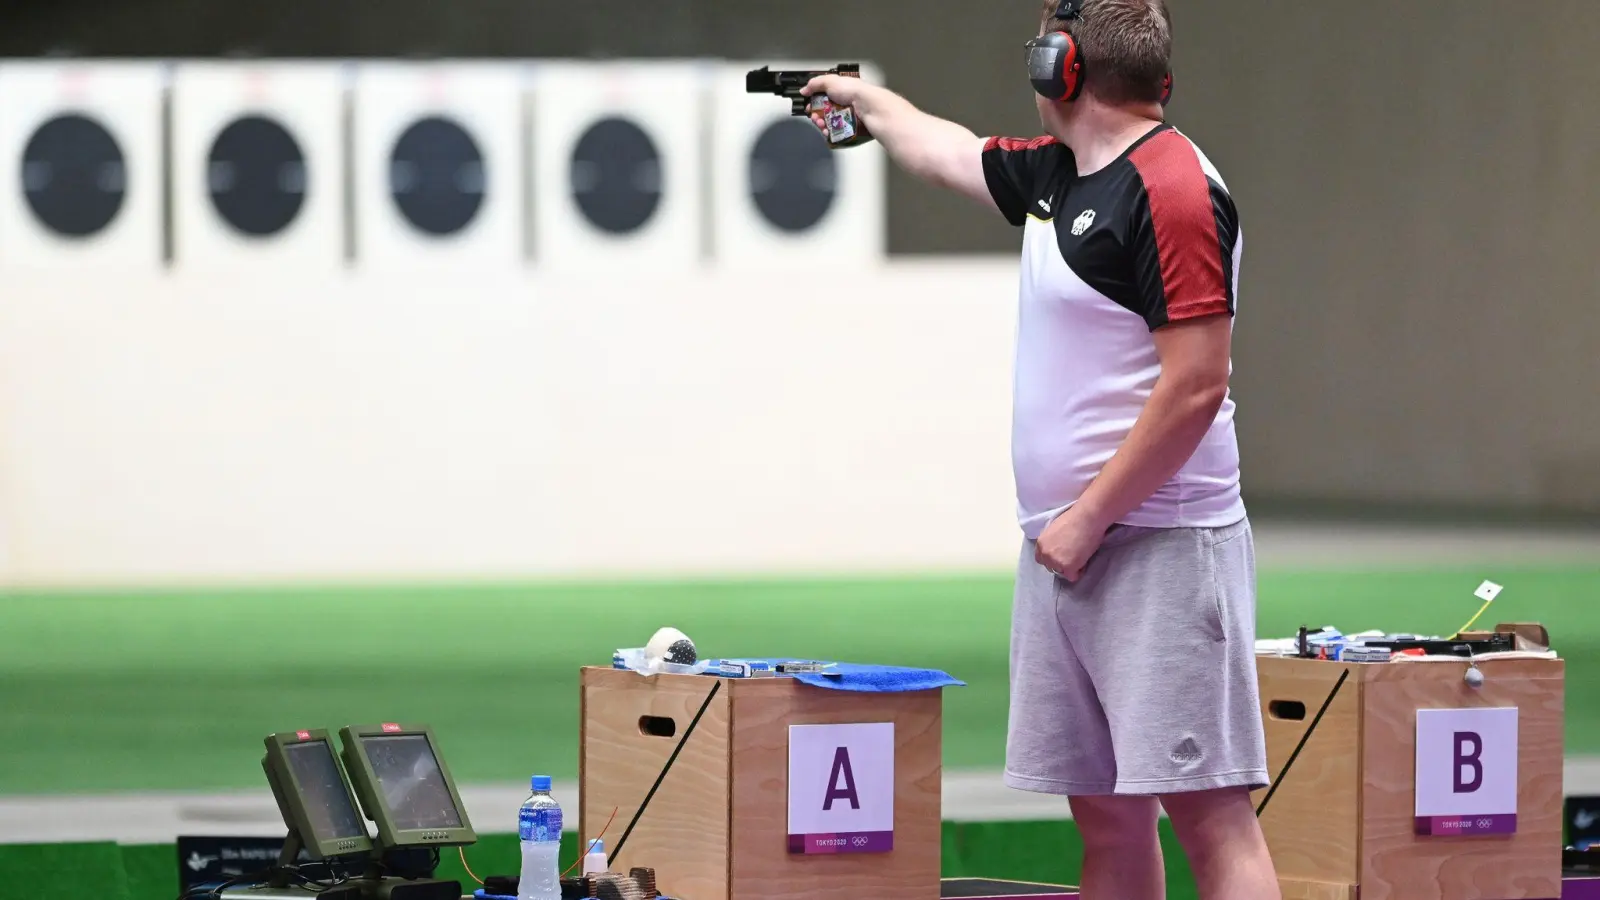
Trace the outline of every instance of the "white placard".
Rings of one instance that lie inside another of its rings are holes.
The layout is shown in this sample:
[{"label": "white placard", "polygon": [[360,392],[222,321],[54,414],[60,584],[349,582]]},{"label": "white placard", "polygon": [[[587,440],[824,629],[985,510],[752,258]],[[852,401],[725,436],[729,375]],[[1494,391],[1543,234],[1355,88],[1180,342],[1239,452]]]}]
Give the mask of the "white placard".
[{"label": "white placard", "polygon": [[621,264],[658,270],[696,267],[703,259],[705,190],[702,126],[710,75],[717,68],[690,61],[630,62],[557,62],[538,64],[532,79],[533,142],[534,256],[539,269]]},{"label": "white placard", "polygon": [[1483,709],[1422,709],[1417,711],[1415,812],[1418,835],[1511,834],[1516,832],[1518,788],[1518,709],[1514,707]]},{"label": "white placard", "polygon": [[106,266],[159,269],[163,263],[162,106],[166,80],[165,67],[157,63],[0,61],[0,266],[13,269]]},{"label": "white placard", "polygon": [[441,61],[409,63],[395,62],[357,64],[354,74],[352,131],[355,184],[355,254],[358,267],[438,269],[443,266],[476,270],[520,267],[525,255],[526,180],[524,176],[525,66],[517,63]]},{"label": "white placard", "polygon": [[172,88],[173,225],[176,265],[184,268],[233,269],[251,266],[332,269],[341,266],[345,257],[343,118],[346,82],[344,68],[336,63],[296,62],[207,62],[183,62],[174,69]]},{"label": "white placard", "polygon": [[789,731],[788,799],[788,850],[800,854],[876,853],[893,850],[895,786],[894,771],[895,744],[893,723],[853,724],[791,725]]},{"label": "white placard", "polygon": [[[834,63],[731,63],[724,66],[712,93],[713,254],[718,267],[792,267],[809,261],[826,260],[831,264],[870,263],[883,259],[886,245],[885,158],[877,142],[833,151],[808,118],[793,116],[790,101],[776,95],[746,93],[746,72],[767,64],[774,70],[825,70],[839,64]],[[862,64],[862,77],[873,83],[884,83],[876,67]]]}]

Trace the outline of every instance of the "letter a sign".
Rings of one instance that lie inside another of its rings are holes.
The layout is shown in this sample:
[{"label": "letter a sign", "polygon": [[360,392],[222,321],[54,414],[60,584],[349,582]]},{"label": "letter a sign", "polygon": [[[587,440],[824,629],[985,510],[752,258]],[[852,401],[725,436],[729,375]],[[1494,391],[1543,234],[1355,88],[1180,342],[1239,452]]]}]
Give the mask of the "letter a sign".
[{"label": "letter a sign", "polygon": [[894,723],[795,725],[789,728],[788,805],[788,852],[805,854],[880,853],[893,850],[894,776]]},{"label": "letter a sign", "polygon": [[1416,833],[1420,835],[1504,835],[1516,832],[1518,790],[1518,710],[1514,708],[1418,710],[1416,756]]}]

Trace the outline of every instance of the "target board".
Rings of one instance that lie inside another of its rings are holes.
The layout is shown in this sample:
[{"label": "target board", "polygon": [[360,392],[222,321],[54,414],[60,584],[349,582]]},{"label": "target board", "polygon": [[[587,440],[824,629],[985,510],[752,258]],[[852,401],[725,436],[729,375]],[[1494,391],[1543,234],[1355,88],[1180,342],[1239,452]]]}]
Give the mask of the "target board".
[{"label": "target board", "polygon": [[525,66],[509,62],[366,63],[355,68],[353,99],[353,152],[355,175],[355,254],[358,266],[384,268],[459,266],[472,269],[517,267],[524,259],[525,164],[523,160]]},{"label": "target board", "polygon": [[108,266],[156,269],[164,265],[162,179],[162,111],[166,81],[166,68],[155,63],[0,61],[0,268],[17,269]]},{"label": "target board", "polygon": [[343,119],[345,96],[345,70],[336,63],[195,62],[178,64],[172,75],[173,217],[175,265],[188,269],[294,265],[297,269],[340,267],[345,257]]},{"label": "target board", "polygon": [[568,62],[540,64],[533,73],[533,173],[535,185],[534,256],[540,270],[626,261],[656,271],[699,266],[704,252],[704,160],[701,141],[709,75],[707,68],[690,61],[602,63]]}]

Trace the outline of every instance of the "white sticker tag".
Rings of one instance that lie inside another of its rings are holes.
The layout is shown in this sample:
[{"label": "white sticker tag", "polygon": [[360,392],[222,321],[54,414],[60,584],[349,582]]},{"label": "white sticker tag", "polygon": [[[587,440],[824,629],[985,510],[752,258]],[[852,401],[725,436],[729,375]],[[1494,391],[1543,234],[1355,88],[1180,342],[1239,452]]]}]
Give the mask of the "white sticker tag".
[{"label": "white sticker tag", "polygon": [[1501,585],[1485,580],[1475,592],[1475,596],[1487,602],[1492,602],[1500,593],[1503,589]]}]

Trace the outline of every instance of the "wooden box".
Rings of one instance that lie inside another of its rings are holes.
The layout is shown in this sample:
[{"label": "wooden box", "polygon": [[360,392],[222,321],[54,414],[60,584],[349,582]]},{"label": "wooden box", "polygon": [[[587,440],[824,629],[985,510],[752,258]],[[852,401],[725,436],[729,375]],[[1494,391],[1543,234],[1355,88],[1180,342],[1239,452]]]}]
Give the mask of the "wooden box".
[{"label": "wooden box", "polygon": [[[655,868],[661,893],[686,900],[937,900],[940,891],[942,690],[896,693],[845,692],[807,686],[786,677],[738,679],[663,674],[651,676],[607,668],[584,668],[581,681],[580,828],[583,839],[595,838],[615,809],[615,818],[604,844],[612,850],[715,684],[721,686],[610,868],[621,873],[636,865]],[[791,724],[894,723],[894,846],[888,853],[792,854],[788,851],[788,729]]]},{"label": "wooden box", "polygon": [[[1561,896],[1561,865],[1564,722],[1564,662],[1540,659],[1487,660],[1477,663],[1486,680],[1478,689],[1465,684],[1466,661],[1369,664],[1261,657],[1257,664],[1271,775],[1276,779],[1298,749],[1260,818],[1286,900],[1544,900]],[[1418,709],[1513,707],[1518,708],[1518,778],[1516,834],[1506,836],[1418,836],[1415,832],[1416,725]],[[1302,747],[1300,742],[1331,695],[1332,700]],[[1254,795],[1258,807],[1266,791]]]}]

